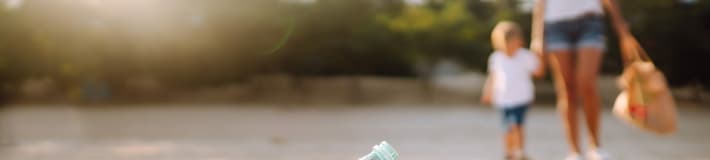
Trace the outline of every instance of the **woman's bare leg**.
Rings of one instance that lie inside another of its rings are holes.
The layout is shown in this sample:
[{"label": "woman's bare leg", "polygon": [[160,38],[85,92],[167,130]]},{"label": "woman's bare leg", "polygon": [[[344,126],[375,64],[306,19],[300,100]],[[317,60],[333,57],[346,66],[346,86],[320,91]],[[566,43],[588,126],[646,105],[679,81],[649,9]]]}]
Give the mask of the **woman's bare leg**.
[{"label": "woman's bare leg", "polygon": [[563,122],[571,152],[576,154],[580,153],[580,150],[578,142],[579,137],[577,122],[577,100],[575,88],[575,81],[573,73],[574,69],[573,61],[574,62],[573,56],[570,51],[562,51],[558,52],[552,52],[549,56],[549,60],[553,73],[557,95],[557,108]]},{"label": "woman's bare leg", "polygon": [[600,112],[601,102],[598,90],[597,82],[600,65],[603,55],[602,50],[594,48],[580,48],[577,57],[576,76],[576,90],[581,99],[587,127],[589,134],[590,146],[592,150],[598,148],[600,144],[599,136],[600,120]]}]

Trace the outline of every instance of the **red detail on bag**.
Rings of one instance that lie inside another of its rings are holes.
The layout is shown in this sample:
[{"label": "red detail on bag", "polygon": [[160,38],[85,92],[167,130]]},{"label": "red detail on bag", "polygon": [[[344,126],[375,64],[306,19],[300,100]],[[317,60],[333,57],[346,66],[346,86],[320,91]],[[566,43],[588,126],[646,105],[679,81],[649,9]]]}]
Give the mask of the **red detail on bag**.
[{"label": "red detail on bag", "polygon": [[632,117],[635,118],[641,119],[645,118],[646,114],[646,111],[645,106],[638,104],[631,104],[629,110]]}]

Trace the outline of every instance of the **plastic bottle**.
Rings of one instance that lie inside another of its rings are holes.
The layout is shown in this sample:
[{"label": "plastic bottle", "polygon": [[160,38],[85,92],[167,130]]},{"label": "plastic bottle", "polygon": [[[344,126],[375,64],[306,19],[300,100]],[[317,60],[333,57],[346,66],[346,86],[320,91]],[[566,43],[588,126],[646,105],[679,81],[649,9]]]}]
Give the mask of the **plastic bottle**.
[{"label": "plastic bottle", "polygon": [[399,156],[395,149],[388,143],[386,141],[382,141],[379,145],[375,145],[373,148],[372,152],[367,155],[360,158],[359,160],[396,160]]}]

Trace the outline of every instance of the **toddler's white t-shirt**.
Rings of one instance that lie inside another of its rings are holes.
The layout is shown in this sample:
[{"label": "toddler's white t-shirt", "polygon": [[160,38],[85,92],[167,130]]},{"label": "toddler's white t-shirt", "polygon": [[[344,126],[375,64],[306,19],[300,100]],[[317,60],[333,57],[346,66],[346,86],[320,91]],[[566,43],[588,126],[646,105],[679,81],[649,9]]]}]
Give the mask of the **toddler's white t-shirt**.
[{"label": "toddler's white t-shirt", "polygon": [[537,69],[539,63],[537,57],[529,50],[520,48],[512,57],[502,52],[496,51],[489,58],[489,71],[493,76],[493,91],[492,98],[494,106],[505,108],[530,103],[533,101],[534,97],[533,72]]}]

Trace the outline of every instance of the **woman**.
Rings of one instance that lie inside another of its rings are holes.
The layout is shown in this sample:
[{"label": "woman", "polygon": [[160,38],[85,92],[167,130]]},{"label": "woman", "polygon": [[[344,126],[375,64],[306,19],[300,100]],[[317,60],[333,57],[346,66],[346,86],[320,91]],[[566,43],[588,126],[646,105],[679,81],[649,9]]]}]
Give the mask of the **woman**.
[{"label": "woman", "polygon": [[581,159],[579,141],[579,130],[576,111],[581,107],[584,114],[590,145],[585,155],[587,159],[598,160],[608,159],[607,155],[600,149],[599,129],[600,105],[601,101],[597,89],[597,80],[601,61],[606,48],[604,16],[606,12],[615,25],[615,29],[623,39],[629,33],[620,14],[618,6],[614,0],[537,0],[533,15],[533,30],[531,50],[547,57],[553,71],[557,95],[557,105],[558,111],[563,121],[569,146],[570,152],[566,159],[571,160]]}]

